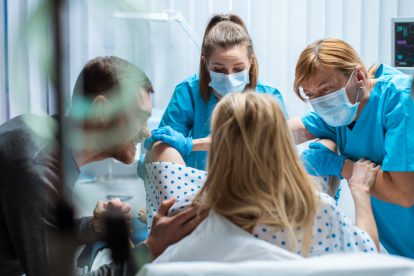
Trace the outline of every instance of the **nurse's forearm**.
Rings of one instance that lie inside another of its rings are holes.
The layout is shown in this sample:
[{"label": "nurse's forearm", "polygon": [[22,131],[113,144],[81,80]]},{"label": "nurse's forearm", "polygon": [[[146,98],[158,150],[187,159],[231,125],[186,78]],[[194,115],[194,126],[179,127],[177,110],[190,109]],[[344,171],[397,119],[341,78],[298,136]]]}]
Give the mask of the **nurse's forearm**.
[{"label": "nurse's forearm", "polygon": [[381,200],[399,205],[407,208],[414,205],[414,184],[412,180],[414,177],[414,172],[385,172],[380,170],[378,174],[374,185],[371,191],[371,195]]},{"label": "nurse's forearm", "polygon": [[[371,190],[371,195],[383,201],[395,204],[400,205],[407,208],[414,205],[414,184],[411,179],[414,179],[414,173],[410,172],[385,172],[380,170],[377,175],[375,183]],[[342,177],[349,180],[352,175],[353,166],[354,162],[352,160],[346,159],[342,168],[341,173]]]},{"label": "nurse's forearm", "polygon": [[[371,195],[383,201],[395,204],[408,208],[414,205],[414,184],[411,179],[414,179],[414,172],[385,172],[381,170],[377,174],[376,180],[371,190]],[[347,159],[344,163],[341,173],[342,177],[348,180],[352,175],[352,171],[354,162]]]},{"label": "nurse's forearm", "polygon": [[193,141],[193,151],[208,151],[211,143],[211,137],[207,137],[205,138],[194,139]]}]

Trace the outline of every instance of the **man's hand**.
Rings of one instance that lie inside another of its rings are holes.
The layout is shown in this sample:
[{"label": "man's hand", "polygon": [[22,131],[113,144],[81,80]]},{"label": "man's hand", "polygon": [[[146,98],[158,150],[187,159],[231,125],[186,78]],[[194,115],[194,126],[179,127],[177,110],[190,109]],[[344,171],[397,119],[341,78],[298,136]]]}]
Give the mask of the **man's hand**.
[{"label": "man's hand", "polygon": [[155,216],[154,217],[150,234],[145,242],[144,242],[151,254],[153,259],[154,259],[161,255],[166,248],[180,240],[192,232],[208,215],[208,209],[203,209],[199,206],[192,206],[176,215],[171,217],[167,216],[169,210],[176,200],[177,199],[173,198],[162,202]]},{"label": "man's hand", "polygon": [[104,201],[100,200],[98,201],[93,213],[93,218],[92,223],[96,232],[103,233],[105,233],[105,217],[109,210],[117,209],[121,211],[124,215],[125,218],[127,222],[127,224],[131,225],[131,216],[130,212],[132,207],[128,204],[123,202],[117,198],[113,199],[109,200],[111,201]]}]

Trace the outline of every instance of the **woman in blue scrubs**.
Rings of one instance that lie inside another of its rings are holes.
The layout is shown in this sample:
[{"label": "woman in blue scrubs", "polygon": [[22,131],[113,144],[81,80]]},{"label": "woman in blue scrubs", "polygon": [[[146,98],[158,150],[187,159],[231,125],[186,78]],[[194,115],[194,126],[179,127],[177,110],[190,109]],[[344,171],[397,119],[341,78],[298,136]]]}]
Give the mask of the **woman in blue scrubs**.
[{"label": "woman in blue scrubs", "polygon": [[210,20],[204,35],[201,53],[199,74],[193,75],[176,86],[174,93],[157,130],[152,131],[152,137],[146,141],[145,145],[148,149],[156,141],[162,141],[176,148],[184,158],[187,166],[205,170],[210,131],[210,118],[213,110],[219,100],[224,96],[230,93],[241,92],[248,90],[254,90],[260,93],[272,94],[286,113],[281,93],[275,88],[265,85],[258,81],[258,65],[253,48],[252,41],[241,18],[236,15],[229,14],[227,15],[216,15]]},{"label": "woman in blue scrubs", "polygon": [[411,95],[412,78],[393,68],[384,64],[367,71],[354,49],[346,43],[337,39],[322,39],[308,46],[301,54],[296,66],[294,88],[299,97],[310,103],[314,110],[299,118],[290,119],[289,123],[297,144],[316,138],[326,138],[336,142],[340,155],[334,153],[318,143],[311,143],[309,149],[304,152],[304,156],[317,175],[334,175],[348,179],[352,173],[352,163],[360,158],[365,158],[383,166],[371,191],[372,198],[371,202],[376,220],[382,245],[392,254],[414,258],[414,240],[413,236],[414,220],[414,105]]}]

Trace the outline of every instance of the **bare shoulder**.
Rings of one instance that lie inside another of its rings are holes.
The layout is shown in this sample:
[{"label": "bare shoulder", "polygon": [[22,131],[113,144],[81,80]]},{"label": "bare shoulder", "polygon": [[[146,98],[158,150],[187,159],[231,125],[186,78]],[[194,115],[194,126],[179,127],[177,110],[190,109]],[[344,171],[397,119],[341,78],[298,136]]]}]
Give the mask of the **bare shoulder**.
[{"label": "bare shoulder", "polygon": [[184,160],[178,151],[174,148],[165,143],[161,142],[157,142],[152,146],[151,150],[147,156],[147,160],[145,161],[152,162],[171,162],[182,165],[186,165]]}]

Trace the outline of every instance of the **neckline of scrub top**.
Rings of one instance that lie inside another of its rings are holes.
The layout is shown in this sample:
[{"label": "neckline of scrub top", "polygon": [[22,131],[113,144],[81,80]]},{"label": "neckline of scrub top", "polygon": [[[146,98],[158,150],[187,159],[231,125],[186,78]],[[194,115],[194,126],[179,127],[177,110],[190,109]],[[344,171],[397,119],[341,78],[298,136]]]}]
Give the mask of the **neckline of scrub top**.
[{"label": "neckline of scrub top", "polygon": [[[377,94],[378,83],[379,83],[378,79],[382,77],[384,75],[388,75],[401,73],[401,72],[392,67],[382,64],[376,69],[375,76],[374,76],[377,81],[370,92],[370,94],[368,100],[366,104],[362,110],[359,117],[355,122],[354,126],[351,128],[346,128],[352,133],[357,132],[357,131],[362,123],[359,121],[364,121],[364,119],[367,115],[369,104],[370,106],[373,100],[371,99],[376,96],[373,94]],[[386,72],[383,71],[386,70]]]},{"label": "neckline of scrub top", "polygon": [[353,127],[349,129],[347,125],[346,128],[351,133],[357,132],[360,127],[360,125],[363,125],[363,123],[361,123],[361,121],[363,122],[365,118],[369,112],[367,111],[371,108],[367,108],[371,105],[372,101],[373,100],[371,100],[374,96],[375,88],[376,84],[371,91],[369,97],[358,118],[355,122]]}]

